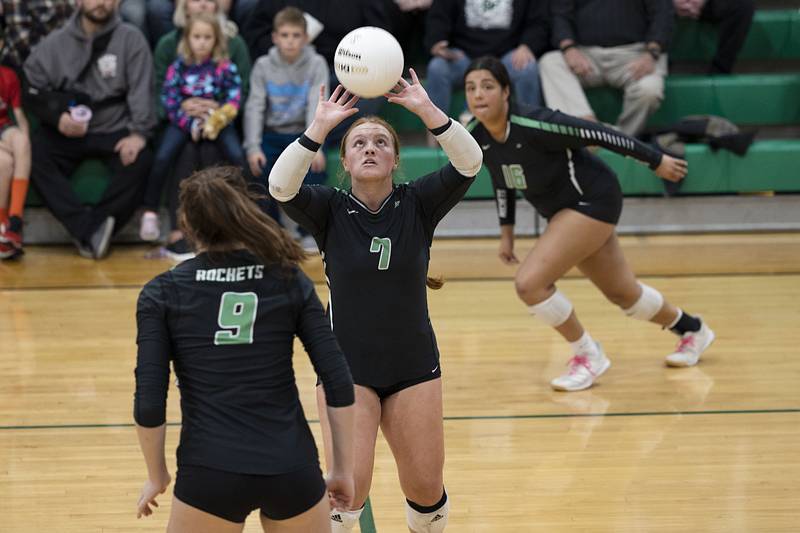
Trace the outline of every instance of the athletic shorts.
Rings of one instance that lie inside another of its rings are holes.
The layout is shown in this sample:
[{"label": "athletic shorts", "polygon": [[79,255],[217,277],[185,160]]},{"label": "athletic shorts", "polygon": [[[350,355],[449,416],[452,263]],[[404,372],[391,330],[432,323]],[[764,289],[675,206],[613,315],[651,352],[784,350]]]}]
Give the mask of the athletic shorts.
[{"label": "athletic shorts", "polygon": [[262,514],[272,520],[285,520],[301,514],[316,505],[326,493],[326,487],[319,465],[315,464],[300,470],[284,474],[264,475],[240,474],[191,465],[179,466],[174,492],[175,497],[184,503],[213,515],[235,523],[243,523],[248,515],[255,509],[259,509]]},{"label": "athletic shorts", "polygon": [[404,381],[385,387],[378,387],[367,385],[362,385],[370,388],[375,391],[380,400],[387,398],[400,391],[418,384],[433,380],[441,377],[441,367],[439,365],[434,372],[428,373],[420,377]]},{"label": "athletic shorts", "polygon": [[[382,400],[404,389],[409,388],[415,385],[436,379],[441,378],[441,366],[439,364],[433,373],[431,372],[419,377],[399,382],[389,386],[379,387],[362,383],[356,383],[354,384],[372,389],[376,393],[380,400]],[[321,382],[318,377],[317,382],[317,386],[321,386]]]},{"label": "athletic shorts", "polygon": [[548,220],[562,209],[571,209],[597,220],[616,225],[622,212],[623,196],[619,183],[615,180],[607,182],[600,188],[585,191],[585,195],[578,197],[573,197],[566,201],[546,199],[540,199],[532,205]]}]

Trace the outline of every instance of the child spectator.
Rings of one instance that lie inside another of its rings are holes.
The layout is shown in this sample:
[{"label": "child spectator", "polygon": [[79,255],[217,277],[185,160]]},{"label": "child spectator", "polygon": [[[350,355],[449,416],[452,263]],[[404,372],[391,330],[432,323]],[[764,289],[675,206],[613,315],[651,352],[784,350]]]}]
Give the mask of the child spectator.
[{"label": "child spectator", "polygon": [[[0,259],[9,259],[22,255],[22,216],[28,188],[31,166],[31,149],[29,139],[29,126],[21,105],[20,82],[13,70],[0,65]],[[13,111],[14,121],[8,115]]]},{"label": "child spectator", "polygon": [[[306,19],[302,11],[295,7],[286,7],[276,14],[273,25],[272,38],[274,45],[267,54],[257,59],[252,72],[250,82],[251,90],[246,104],[245,119],[245,146],[249,166],[253,176],[268,176],[275,161],[283,150],[305,131],[313,119],[319,97],[320,86],[327,83],[330,75],[326,60],[308,42]],[[318,184],[324,182],[326,161],[324,151],[318,151],[305,178],[306,183]],[[273,206],[269,214],[278,219],[278,211]]]},{"label": "child spectator", "polygon": [[[158,149],[148,181],[144,202],[145,208],[140,227],[140,237],[144,240],[153,241],[159,238],[159,222],[157,212],[165,179],[173,160],[187,141],[198,142],[202,139],[214,140],[226,158],[236,166],[244,166],[244,156],[238,135],[231,123],[239,110],[241,94],[241,80],[236,67],[228,58],[225,38],[217,17],[207,13],[199,13],[189,19],[178,48],[178,57],[168,69],[161,96],[169,122]],[[203,106],[194,105],[192,98],[207,100]]]}]

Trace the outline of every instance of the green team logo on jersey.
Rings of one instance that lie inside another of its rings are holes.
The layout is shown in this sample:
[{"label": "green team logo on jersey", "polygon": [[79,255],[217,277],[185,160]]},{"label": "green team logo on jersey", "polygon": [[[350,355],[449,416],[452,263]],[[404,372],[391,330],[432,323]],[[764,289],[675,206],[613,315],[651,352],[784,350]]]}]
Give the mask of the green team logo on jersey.
[{"label": "green team logo on jersey", "polygon": [[235,292],[224,292],[221,297],[218,315],[218,324],[222,329],[215,332],[214,345],[252,344],[254,324],[256,317],[258,301],[257,295],[252,292],[239,293]]},{"label": "green team logo on jersey", "polygon": [[501,168],[505,183],[507,188],[512,189],[518,189],[522,190],[527,189],[527,185],[523,168],[520,164],[513,164],[507,165],[503,164]]},{"label": "green team logo on jersey", "polygon": [[391,257],[391,238],[383,238],[373,237],[370,248],[370,253],[379,253],[378,270],[388,270]]}]

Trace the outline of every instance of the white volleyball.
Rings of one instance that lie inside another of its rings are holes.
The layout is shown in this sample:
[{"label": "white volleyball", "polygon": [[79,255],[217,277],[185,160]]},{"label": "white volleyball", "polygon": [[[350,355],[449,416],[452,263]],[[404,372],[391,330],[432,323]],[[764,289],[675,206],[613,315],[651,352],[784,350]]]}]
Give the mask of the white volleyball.
[{"label": "white volleyball", "polygon": [[351,92],[361,97],[371,98],[383,95],[396,85],[403,73],[404,59],[402,48],[394,36],[381,28],[373,27],[360,27],[347,34],[340,42],[335,52],[334,67],[336,75],[342,85]]}]

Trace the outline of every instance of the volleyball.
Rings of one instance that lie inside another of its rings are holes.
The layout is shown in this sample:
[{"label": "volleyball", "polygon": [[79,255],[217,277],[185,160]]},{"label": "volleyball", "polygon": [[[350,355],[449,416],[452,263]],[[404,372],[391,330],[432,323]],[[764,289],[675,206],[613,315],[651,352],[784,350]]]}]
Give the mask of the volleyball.
[{"label": "volleyball", "polygon": [[381,28],[373,27],[360,27],[347,34],[340,42],[336,50],[334,60],[334,70],[339,81],[348,91],[361,97],[371,98],[383,95],[396,85],[403,73],[404,59],[402,48],[394,36]]}]

